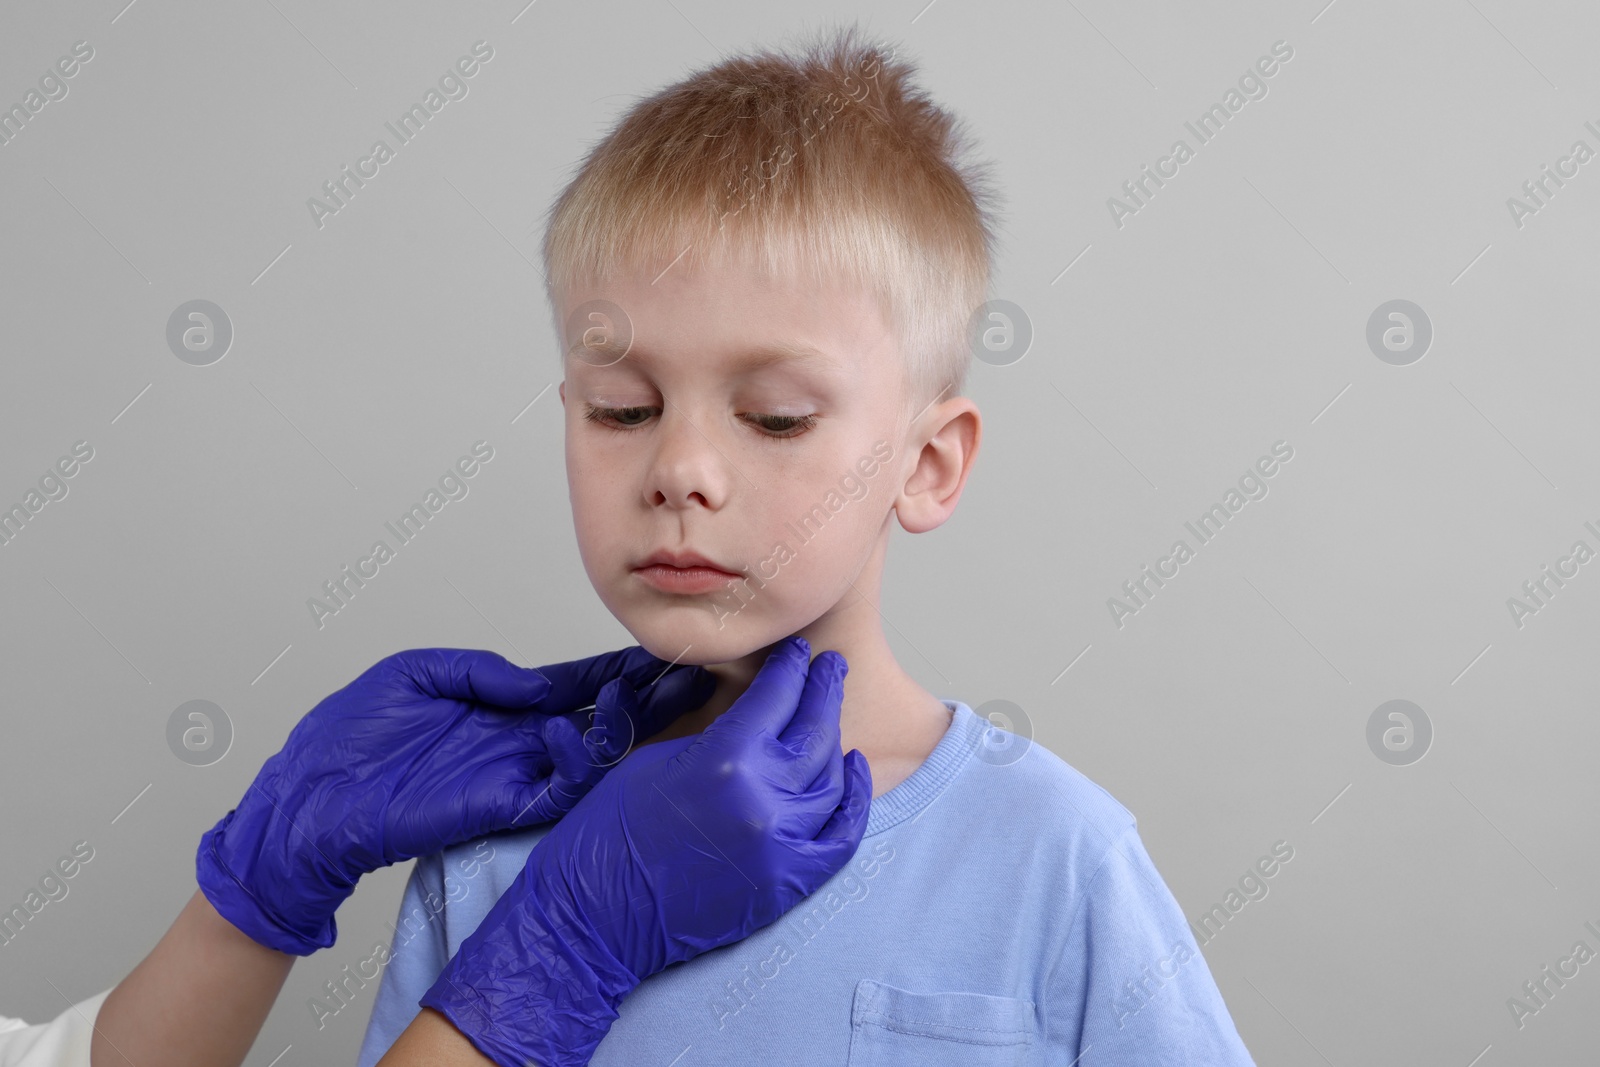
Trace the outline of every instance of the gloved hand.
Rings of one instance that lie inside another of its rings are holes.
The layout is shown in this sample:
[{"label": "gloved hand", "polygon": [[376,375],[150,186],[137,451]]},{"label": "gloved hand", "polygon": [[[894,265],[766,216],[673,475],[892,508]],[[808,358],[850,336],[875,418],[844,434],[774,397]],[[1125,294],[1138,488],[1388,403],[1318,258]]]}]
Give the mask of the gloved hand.
[{"label": "gloved hand", "polygon": [[624,758],[534,847],[522,871],[419,1002],[443,1014],[487,1056],[505,1067],[575,1067],[586,1064],[618,1013],[618,1003],[647,976],[770,925],[817,889],[855,854],[863,835],[872,792],[870,770],[859,750],[841,755],[839,717],[845,661],[835,652],[822,652],[808,669],[809,645],[798,637],[779,642],[744,695],[701,733],[644,745]]},{"label": "gloved hand", "polygon": [[[640,647],[534,669],[519,667],[495,653],[460,649],[416,649],[391,655],[321,702],[295,726],[282,750],[268,759],[239,804],[202,837],[197,852],[197,881],[216,910],[259,944],[298,956],[332,945],[337,935],[333,914],[366,872],[500,830],[539,824],[560,817],[625,754],[636,736],[649,737],[679,715],[703,705],[714,689],[714,678],[699,666],[675,670]],[[585,733],[586,715],[572,713],[592,702],[594,726]],[[636,700],[634,687],[649,686]]]}]

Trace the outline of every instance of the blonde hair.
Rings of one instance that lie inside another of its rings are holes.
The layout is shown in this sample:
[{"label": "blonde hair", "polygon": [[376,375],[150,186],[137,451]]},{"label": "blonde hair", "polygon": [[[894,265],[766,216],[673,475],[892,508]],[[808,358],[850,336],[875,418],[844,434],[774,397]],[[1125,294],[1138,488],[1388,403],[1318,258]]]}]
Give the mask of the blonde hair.
[{"label": "blonde hair", "polygon": [[[542,252],[552,310],[574,287],[599,285],[618,272],[738,265],[769,277],[795,274],[866,289],[875,295],[904,352],[908,403],[926,404],[963,389],[970,360],[969,318],[987,298],[994,234],[989,164],[963,161],[969,144],[962,124],[912,85],[913,67],[879,44],[859,42],[855,28],[847,26],[792,54],[763,51],[724,60],[635,103],[612,132],[594,147],[548,213]],[[565,323],[554,323],[563,344]]]}]

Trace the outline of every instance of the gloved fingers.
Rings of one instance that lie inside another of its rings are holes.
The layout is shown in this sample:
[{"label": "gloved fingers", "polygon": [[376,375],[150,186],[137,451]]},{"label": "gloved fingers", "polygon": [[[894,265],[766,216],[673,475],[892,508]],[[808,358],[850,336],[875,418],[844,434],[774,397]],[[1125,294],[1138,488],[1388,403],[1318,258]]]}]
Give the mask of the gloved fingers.
[{"label": "gloved fingers", "polygon": [[844,755],[841,744],[836,740],[826,755],[817,774],[811,781],[804,783],[804,787],[808,794],[815,795],[816,791],[825,788],[837,789],[837,783],[846,783],[844,763]]},{"label": "gloved fingers", "polygon": [[702,737],[708,743],[760,734],[777,740],[794,717],[808,676],[809,644],[802,637],[790,636],[777,643],[745,692],[736,699],[732,706],[703,731]]},{"label": "gloved fingers", "polygon": [[792,795],[783,799],[780,817],[784,822],[785,832],[793,838],[811,841],[835,813],[841,803],[848,780],[845,774],[844,756],[839,743],[835,742],[830,751],[819,755],[816,773],[807,781],[803,778],[797,782],[791,778],[794,756],[782,756],[788,763],[768,773],[782,786],[790,790]]},{"label": "gloved fingers", "polygon": [[527,708],[543,699],[552,686],[539,670],[514,665],[498,653],[482,650],[436,648],[409,650],[390,658],[412,681],[416,689],[425,696],[472,702],[506,708]]},{"label": "gloved fingers", "polygon": [[575,800],[564,807],[562,799],[554,794],[556,780],[552,777],[539,779],[508,792],[505,818],[497,819],[492,825],[480,826],[478,835],[541,825],[558,819],[570,809]]},{"label": "gloved fingers", "polygon": [[793,759],[784,767],[780,779],[797,791],[807,789],[833,757],[841,754],[840,716],[844,673],[848,669],[842,656],[830,650],[820,654],[812,662],[792,720],[778,738]]},{"label": "gloved fingers", "polygon": [[624,678],[616,678],[604,685],[598,694],[588,727],[582,734],[582,749],[564,757],[555,752],[558,772],[566,765],[577,774],[580,760],[595,772],[591,777],[595,780],[627,753],[639,735],[637,727],[640,720],[648,716],[641,708],[640,698]]},{"label": "gloved fingers", "polygon": [[533,784],[535,792],[531,806],[517,816],[517,826],[533,825],[559,818],[572,809],[594,786],[611,766],[618,762],[633,744],[633,719],[637,714],[637,697],[623,679],[615,679],[600,690],[595,707],[587,716],[548,716],[541,723],[543,744],[550,767],[547,780]]},{"label": "gloved fingers", "polygon": [[833,865],[831,869],[836,871],[857,849],[864,834],[872,795],[872,781],[870,767],[866,759],[858,749],[853,749],[842,758],[845,783],[840,805],[814,840],[821,852]]},{"label": "gloved fingers", "polygon": [[[698,667],[674,669],[637,693],[637,703],[626,710],[633,727],[633,738],[643,740],[652,737],[682,715],[701,707],[709,700],[716,687],[716,679],[710,672]],[[617,757],[627,753],[624,747]]]},{"label": "gloved fingers", "polygon": [[[552,715],[578,710],[594,704],[602,687],[614,678],[621,677],[636,691],[650,687],[671,665],[637,645],[592,656],[539,667],[537,672],[549,680],[551,687],[541,700],[541,710]],[[703,668],[691,666],[690,671],[703,672]]]},{"label": "gloved fingers", "polygon": [[541,781],[537,779],[521,791],[526,799],[514,817],[514,827],[537,825],[557,819],[569,812],[604,772],[591,758],[581,727],[572,720],[559,716],[551,716],[543,722],[543,739],[552,765],[549,775]]}]

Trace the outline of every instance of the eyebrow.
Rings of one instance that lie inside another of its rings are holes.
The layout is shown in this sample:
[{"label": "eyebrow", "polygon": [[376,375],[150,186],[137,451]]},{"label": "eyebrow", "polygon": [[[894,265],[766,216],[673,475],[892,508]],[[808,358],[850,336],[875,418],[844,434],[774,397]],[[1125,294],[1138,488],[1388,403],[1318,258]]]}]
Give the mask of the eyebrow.
[{"label": "eyebrow", "polygon": [[[774,340],[743,348],[732,361],[734,368],[740,370],[757,370],[780,363],[791,363],[833,369],[840,365],[836,359],[821,349],[804,343],[780,340]],[[575,342],[565,353],[570,357],[583,347],[603,365],[625,357],[648,365],[656,358],[638,346],[615,338],[608,338],[603,341],[583,345]]]}]

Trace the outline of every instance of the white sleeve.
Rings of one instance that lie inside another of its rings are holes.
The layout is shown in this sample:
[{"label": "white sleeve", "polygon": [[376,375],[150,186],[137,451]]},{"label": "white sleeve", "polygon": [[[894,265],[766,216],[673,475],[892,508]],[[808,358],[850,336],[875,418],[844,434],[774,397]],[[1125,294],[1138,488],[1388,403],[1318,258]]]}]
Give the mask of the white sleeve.
[{"label": "white sleeve", "polygon": [[93,1023],[103,1002],[110,992],[108,990],[67,1008],[50,1023],[29,1026],[21,1020],[0,1016],[0,1067],[90,1067],[90,1049]]}]

